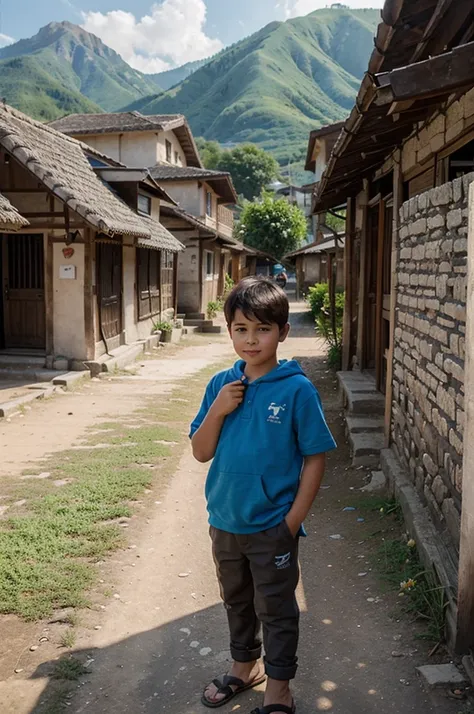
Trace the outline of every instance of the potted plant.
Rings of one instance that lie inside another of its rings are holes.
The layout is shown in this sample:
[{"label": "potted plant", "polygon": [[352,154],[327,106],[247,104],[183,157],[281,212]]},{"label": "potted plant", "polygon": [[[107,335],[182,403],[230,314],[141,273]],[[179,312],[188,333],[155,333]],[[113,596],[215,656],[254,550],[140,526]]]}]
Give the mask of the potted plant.
[{"label": "potted plant", "polygon": [[165,321],[161,321],[154,324],[154,333],[161,333],[160,338],[160,342],[171,342],[173,326],[170,322]]}]

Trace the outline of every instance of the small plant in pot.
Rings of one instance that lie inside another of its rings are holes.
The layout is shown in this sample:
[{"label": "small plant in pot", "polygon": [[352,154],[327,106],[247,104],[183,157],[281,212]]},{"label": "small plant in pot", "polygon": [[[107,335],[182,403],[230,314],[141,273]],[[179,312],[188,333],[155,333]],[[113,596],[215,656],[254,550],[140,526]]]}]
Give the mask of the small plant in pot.
[{"label": "small plant in pot", "polygon": [[172,333],[173,329],[173,325],[169,322],[165,321],[160,321],[162,322],[155,323],[154,328],[155,333],[161,333],[160,342],[171,342]]}]

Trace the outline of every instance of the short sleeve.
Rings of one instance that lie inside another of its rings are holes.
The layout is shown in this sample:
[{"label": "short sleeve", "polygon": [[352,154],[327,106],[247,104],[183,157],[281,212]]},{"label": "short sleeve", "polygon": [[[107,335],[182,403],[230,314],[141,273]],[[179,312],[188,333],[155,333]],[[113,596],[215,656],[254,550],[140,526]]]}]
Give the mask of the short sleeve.
[{"label": "short sleeve", "polygon": [[189,438],[192,438],[193,436],[200,427],[204,420],[217,395],[215,392],[215,382],[213,378],[207,386],[201,405],[200,410],[191,424]]},{"label": "short sleeve", "polygon": [[316,389],[311,389],[311,394],[301,406],[297,410],[295,416],[295,427],[298,445],[300,451],[303,456],[307,456],[321,454],[336,448],[336,443],[326,423],[320,398]]}]

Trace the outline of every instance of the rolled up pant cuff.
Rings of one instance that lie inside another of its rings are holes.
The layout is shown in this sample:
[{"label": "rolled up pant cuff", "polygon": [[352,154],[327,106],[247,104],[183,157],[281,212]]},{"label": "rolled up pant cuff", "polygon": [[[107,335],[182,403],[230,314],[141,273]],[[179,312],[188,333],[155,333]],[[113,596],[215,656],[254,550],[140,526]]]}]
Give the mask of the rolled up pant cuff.
[{"label": "rolled up pant cuff", "polygon": [[231,644],[230,650],[232,658],[236,661],[244,663],[247,662],[251,662],[257,660],[261,657],[262,651],[261,645],[251,649],[244,649],[235,647]]},{"label": "rolled up pant cuff", "polygon": [[265,672],[267,676],[273,679],[281,681],[287,681],[295,678],[297,670],[298,665],[295,663],[294,665],[285,667],[277,666],[270,664],[265,657],[264,661],[265,665]]}]

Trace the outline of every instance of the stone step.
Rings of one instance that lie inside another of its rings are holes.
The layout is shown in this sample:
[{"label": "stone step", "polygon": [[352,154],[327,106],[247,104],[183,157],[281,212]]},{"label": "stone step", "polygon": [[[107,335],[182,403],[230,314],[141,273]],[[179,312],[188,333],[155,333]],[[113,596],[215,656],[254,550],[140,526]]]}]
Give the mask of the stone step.
[{"label": "stone step", "polygon": [[352,461],[353,466],[360,466],[377,467],[380,461],[380,453],[384,447],[384,435],[377,433],[364,434],[352,433],[349,437],[349,441],[351,449]]},{"label": "stone step", "polygon": [[385,411],[385,397],[380,393],[375,391],[373,392],[347,392],[348,407],[348,411],[353,414],[359,414],[384,415]]},{"label": "stone step", "polygon": [[202,320],[206,319],[206,315],[203,313],[188,313],[182,317],[185,319],[194,320]]},{"label": "stone step", "polygon": [[194,326],[203,328],[206,327],[212,327],[213,323],[213,321],[212,320],[198,319],[192,319],[186,318],[184,321],[184,326],[187,327],[192,327]]},{"label": "stone step", "polygon": [[29,370],[35,371],[44,368],[45,364],[45,356],[16,355],[7,353],[0,355],[0,369],[23,369],[24,371]]},{"label": "stone step", "polygon": [[2,364],[0,367],[0,380],[12,381],[13,380],[24,380],[36,382],[50,382],[61,373],[55,370],[48,370],[36,367],[27,367],[21,366],[6,368],[5,369]]},{"label": "stone step", "polygon": [[197,326],[187,326],[183,328],[183,333],[184,335],[188,335],[197,334],[201,332],[201,328]]},{"label": "stone step", "polygon": [[200,331],[204,334],[222,334],[223,330],[222,326],[216,325],[212,325],[208,326],[203,326]]},{"label": "stone step", "polygon": [[370,417],[354,415],[349,414],[346,418],[346,425],[349,433],[369,433],[378,432],[382,433],[384,430],[384,420],[379,417]]}]

